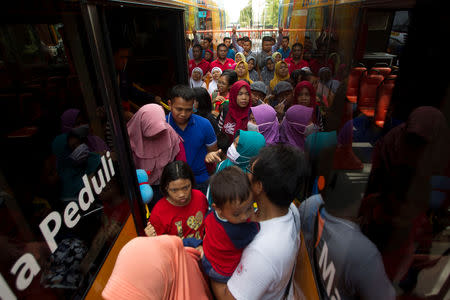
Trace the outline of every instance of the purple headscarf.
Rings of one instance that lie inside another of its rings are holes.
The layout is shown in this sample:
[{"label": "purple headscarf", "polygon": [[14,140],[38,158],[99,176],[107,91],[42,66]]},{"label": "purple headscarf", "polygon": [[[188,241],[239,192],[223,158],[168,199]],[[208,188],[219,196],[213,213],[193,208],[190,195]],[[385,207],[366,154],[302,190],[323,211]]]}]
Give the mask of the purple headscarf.
[{"label": "purple headscarf", "polygon": [[264,137],[266,141],[266,144],[277,144],[279,141],[279,125],[277,117],[276,112],[273,107],[267,104],[263,104],[255,107],[251,107],[251,110],[255,118],[256,122],[259,131]]},{"label": "purple headscarf", "polygon": [[300,105],[293,105],[287,110],[284,118],[280,128],[280,139],[281,143],[288,144],[295,146],[303,150],[305,141],[305,135],[306,126],[310,124],[313,111],[313,108]]},{"label": "purple headscarf", "polygon": [[[67,109],[61,116],[61,129],[62,133],[69,133],[75,126],[77,118],[80,113],[80,109]],[[106,144],[100,137],[89,134],[86,138],[86,144],[91,151],[100,153],[104,151],[108,151],[110,149]]]}]

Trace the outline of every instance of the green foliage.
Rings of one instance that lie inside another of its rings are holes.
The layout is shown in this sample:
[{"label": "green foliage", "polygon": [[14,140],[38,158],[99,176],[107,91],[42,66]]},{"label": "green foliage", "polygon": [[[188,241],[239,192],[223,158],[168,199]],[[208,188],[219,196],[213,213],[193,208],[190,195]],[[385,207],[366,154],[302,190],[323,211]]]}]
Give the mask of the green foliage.
[{"label": "green foliage", "polygon": [[252,0],[249,0],[249,2],[247,6],[243,9],[240,12],[239,22],[241,27],[249,28],[252,27],[252,13],[253,15],[252,8]]},{"label": "green foliage", "polygon": [[266,28],[274,28],[278,27],[278,20],[279,4],[279,0],[267,0],[266,2],[266,6],[264,10],[263,17],[263,23]]}]

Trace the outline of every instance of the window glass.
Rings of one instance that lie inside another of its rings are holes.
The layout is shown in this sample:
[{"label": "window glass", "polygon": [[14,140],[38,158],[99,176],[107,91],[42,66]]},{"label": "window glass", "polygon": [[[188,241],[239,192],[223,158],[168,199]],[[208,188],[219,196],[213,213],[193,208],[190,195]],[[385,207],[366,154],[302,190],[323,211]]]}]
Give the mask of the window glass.
[{"label": "window glass", "polygon": [[[450,245],[448,226],[449,214],[448,207],[450,184],[450,158],[448,150],[450,146],[448,102],[448,76],[444,76],[438,83],[427,79],[418,78],[414,72],[418,55],[422,60],[430,61],[433,53],[443,53],[440,45],[430,45],[421,50],[423,36],[437,26],[430,7],[414,16],[407,6],[396,6],[393,0],[386,9],[382,4],[365,7],[357,3],[340,5],[336,2],[333,14],[331,5],[308,8],[307,30],[321,28],[320,32],[310,33],[315,48],[322,39],[320,35],[327,37],[327,56],[318,70],[313,70],[317,105],[314,109],[311,126],[306,129],[305,150],[311,166],[312,176],[306,196],[321,194],[324,206],[318,212],[321,201],[311,198],[302,203],[302,229],[310,256],[312,269],[316,272],[318,288],[322,295],[339,298],[354,297],[356,290],[346,290],[344,282],[355,284],[352,288],[362,288],[357,292],[381,299],[387,299],[402,295],[406,298],[425,299],[430,297],[443,298],[448,294],[448,250]],[[415,16],[414,33],[408,32],[408,26]],[[447,66],[446,62],[430,69],[432,73]],[[434,86],[430,89],[422,89],[423,86]],[[361,273],[361,268],[372,271]]]},{"label": "window glass", "polygon": [[116,163],[111,131],[107,127],[107,118],[102,100],[99,95],[80,13],[51,16],[49,23],[45,18],[35,23],[19,23],[22,18],[17,17],[14,24],[0,23],[0,99],[2,107],[0,111],[0,143],[2,150],[0,161],[0,238],[2,247],[0,287],[3,293],[21,298],[51,299],[56,297],[80,298],[89,287],[130,211],[119,176],[119,169]]}]

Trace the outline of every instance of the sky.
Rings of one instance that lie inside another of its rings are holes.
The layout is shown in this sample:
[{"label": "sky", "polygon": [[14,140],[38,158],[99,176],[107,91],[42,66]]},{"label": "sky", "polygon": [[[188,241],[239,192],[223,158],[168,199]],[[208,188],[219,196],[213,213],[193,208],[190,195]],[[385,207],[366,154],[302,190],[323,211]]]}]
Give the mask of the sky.
[{"label": "sky", "polygon": [[237,22],[239,18],[240,12],[248,3],[248,0],[225,0],[224,3],[224,7],[227,14],[229,18],[228,19],[229,22]]}]

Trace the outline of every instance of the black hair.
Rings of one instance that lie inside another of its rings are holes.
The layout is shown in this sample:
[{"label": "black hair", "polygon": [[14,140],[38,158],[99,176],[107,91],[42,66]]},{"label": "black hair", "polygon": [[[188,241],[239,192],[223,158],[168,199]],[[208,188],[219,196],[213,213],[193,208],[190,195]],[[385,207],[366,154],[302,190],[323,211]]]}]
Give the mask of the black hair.
[{"label": "black hair", "polygon": [[223,131],[219,131],[216,135],[217,139],[217,143],[218,149],[222,150],[222,154],[226,154],[229,147],[231,146],[232,142],[227,135]]},{"label": "black hair", "polygon": [[223,43],[222,43],[217,46],[217,50],[218,52],[220,47],[225,47],[227,49],[229,48]]},{"label": "black hair", "polygon": [[186,37],[185,39],[186,43],[187,43],[191,44],[192,42],[190,38]]},{"label": "black hair", "polygon": [[242,40],[245,38],[241,37],[237,39],[238,43],[240,41],[244,41]]},{"label": "black hair", "polygon": [[195,95],[192,89],[185,85],[182,85],[180,84],[173,87],[170,92],[169,97],[172,101],[176,98],[178,97],[182,98],[186,101],[194,101],[195,97]]},{"label": "black hair", "polygon": [[211,98],[208,92],[205,88],[199,87],[193,88],[193,90],[196,99],[198,103],[198,115],[199,115],[206,118],[207,115],[211,112],[212,108]]},{"label": "black hair", "polygon": [[262,148],[259,153],[253,166],[253,181],[261,181],[263,189],[269,200],[274,204],[282,208],[288,208],[290,204],[295,198],[299,196],[304,187],[309,171],[308,165],[303,153],[299,149],[286,145],[273,145]]},{"label": "black hair", "polygon": [[247,37],[246,36],[247,39],[244,38],[244,44],[246,42],[250,42],[250,45],[252,45],[252,41]]},{"label": "black hair", "polygon": [[160,183],[160,189],[163,195],[166,196],[168,195],[167,191],[168,185],[169,187],[170,182],[180,179],[187,179],[191,181],[191,186],[194,187],[195,185],[195,178],[193,173],[191,169],[187,163],[183,161],[174,161],[165,166],[161,176]]},{"label": "black hair", "polygon": [[274,39],[270,36],[264,36],[262,39],[262,43],[270,41],[268,42],[272,42],[272,39]]},{"label": "black hair", "polygon": [[228,80],[228,85],[231,86],[236,82],[238,81],[238,77],[237,73],[234,70],[228,69],[222,72],[221,76],[226,76]]},{"label": "black hair", "polygon": [[210,189],[213,202],[218,208],[222,208],[227,203],[236,201],[239,203],[246,201],[249,197],[251,193],[251,187],[250,182],[246,174],[242,170],[235,166],[231,166],[226,168],[212,176],[210,183]]},{"label": "black hair", "polygon": [[226,40],[231,40],[231,38],[229,37],[224,37],[223,40],[224,44]]},{"label": "black hair", "polygon": [[205,40],[206,40],[210,43],[212,43],[212,38],[208,36],[207,36],[202,39]]},{"label": "black hair", "polygon": [[295,85],[299,82],[298,79],[303,75],[302,72],[306,74],[307,73],[299,69],[294,70],[291,74],[290,77],[292,80],[295,86],[297,86]]},{"label": "black hair", "polygon": [[289,36],[283,36],[282,40],[283,39],[285,39],[289,41]]},{"label": "black hair", "polygon": [[299,48],[303,49],[303,45],[300,43],[294,43],[296,44],[292,45],[292,49],[294,49],[294,47],[301,47]]},{"label": "black hair", "polygon": [[203,50],[201,46],[199,44],[196,44],[191,48],[195,49],[196,48],[200,48],[198,49]]}]

